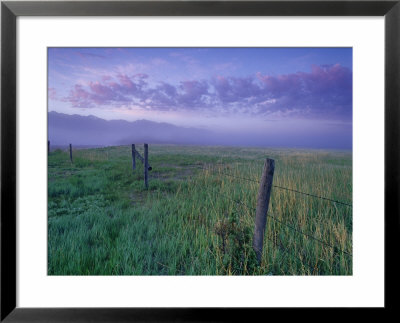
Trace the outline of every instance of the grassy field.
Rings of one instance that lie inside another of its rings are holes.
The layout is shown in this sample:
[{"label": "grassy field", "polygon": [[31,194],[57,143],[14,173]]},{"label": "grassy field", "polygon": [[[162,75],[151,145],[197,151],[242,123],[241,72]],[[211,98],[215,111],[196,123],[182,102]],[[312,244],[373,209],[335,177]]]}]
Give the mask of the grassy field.
[{"label": "grassy field", "polygon": [[[296,190],[352,204],[352,152],[312,150],[149,145],[149,162],[153,169],[150,173],[149,188],[145,190],[143,180],[143,165],[137,160],[137,169],[132,171],[130,146],[74,150],[74,162],[70,164],[68,151],[56,150],[51,152],[48,161],[48,275],[352,275],[352,208],[325,200],[273,187],[265,237],[262,263],[258,266],[252,246],[256,200],[259,180],[266,157],[275,159],[274,185]],[[143,154],[143,144],[135,146]]]}]

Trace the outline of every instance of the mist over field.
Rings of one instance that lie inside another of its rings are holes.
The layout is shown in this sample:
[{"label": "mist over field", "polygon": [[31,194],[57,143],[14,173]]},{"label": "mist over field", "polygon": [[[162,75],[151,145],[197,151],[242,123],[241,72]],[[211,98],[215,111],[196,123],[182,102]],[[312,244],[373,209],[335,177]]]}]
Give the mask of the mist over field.
[{"label": "mist over field", "polygon": [[93,116],[68,115],[54,112],[48,112],[48,137],[53,146],[65,146],[71,143],[75,146],[98,146],[125,145],[142,142],[162,144],[218,145],[233,146],[278,147],[322,148],[343,149],[351,149],[351,143],[348,139],[352,131],[351,126],[342,126],[342,132],[336,132],[338,125],[334,125],[325,129],[319,129],[317,125],[308,124],[307,131],[301,131],[298,126],[292,133],[286,129],[269,129],[268,125],[264,129],[252,131],[244,130],[231,131],[225,130],[221,131],[190,127],[182,127],[167,123],[163,123],[144,120],[133,121],[119,120],[106,120]]}]

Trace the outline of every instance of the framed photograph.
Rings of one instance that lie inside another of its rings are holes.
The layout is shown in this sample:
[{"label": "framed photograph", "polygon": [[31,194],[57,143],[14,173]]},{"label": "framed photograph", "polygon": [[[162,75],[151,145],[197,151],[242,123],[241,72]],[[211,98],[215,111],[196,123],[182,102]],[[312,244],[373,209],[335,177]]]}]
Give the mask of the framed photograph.
[{"label": "framed photograph", "polygon": [[239,307],[246,314],[268,308],[393,308],[390,292],[396,287],[391,254],[396,254],[398,231],[399,105],[400,1],[138,1],[44,2],[4,1],[1,7],[2,40],[1,123],[1,320],[6,322],[29,321],[183,321],[234,320]]}]

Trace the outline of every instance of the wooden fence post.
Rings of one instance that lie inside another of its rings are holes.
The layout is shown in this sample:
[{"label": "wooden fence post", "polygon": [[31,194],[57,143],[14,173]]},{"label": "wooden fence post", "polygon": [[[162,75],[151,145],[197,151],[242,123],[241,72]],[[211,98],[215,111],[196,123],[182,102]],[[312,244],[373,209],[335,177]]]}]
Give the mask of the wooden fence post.
[{"label": "wooden fence post", "polygon": [[144,144],[144,179],[146,190],[148,187],[148,170],[149,166],[148,161],[148,144]]},{"label": "wooden fence post", "polygon": [[70,158],[71,164],[73,162],[72,153],[72,144],[69,144],[69,148]]},{"label": "wooden fence post", "polygon": [[135,144],[132,144],[132,169],[135,170],[136,168],[136,155]]},{"label": "wooden fence post", "polygon": [[[136,155],[140,161],[144,164],[145,162],[144,156],[143,158],[138,151],[136,151]],[[148,170],[151,171],[152,169],[153,168],[149,165],[151,164],[148,164]]]},{"label": "wooden fence post", "polygon": [[259,188],[257,202],[256,212],[255,227],[253,241],[253,248],[256,253],[257,259],[259,264],[261,263],[262,251],[263,247],[264,235],[266,226],[269,203],[272,185],[275,165],[274,160],[267,158],[265,162]]},{"label": "wooden fence post", "polygon": [[50,142],[48,139],[48,156],[50,153]]}]

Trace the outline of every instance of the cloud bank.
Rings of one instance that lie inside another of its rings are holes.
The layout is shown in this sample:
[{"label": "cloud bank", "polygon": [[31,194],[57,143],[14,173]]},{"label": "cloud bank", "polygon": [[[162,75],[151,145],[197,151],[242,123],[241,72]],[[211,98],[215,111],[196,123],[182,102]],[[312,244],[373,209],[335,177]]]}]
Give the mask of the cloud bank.
[{"label": "cloud bank", "polygon": [[338,63],[334,65],[313,65],[310,72],[299,72],[290,74],[270,75],[260,72],[244,77],[215,75],[207,79],[195,79],[183,80],[175,84],[164,81],[155,82],[146,74],[142,73],[130,75],[122,73],[99,76],[99,80],[73,84],[68,95],[58,100],[66,102],[75,108],[123,107],[129,109],[133,108],[151,111],[200,111],[218,115],[246,114],[258,117],[275,118],[279,119],[284,118],[325,119],[351,121],[352,117],[352,71]]}]

